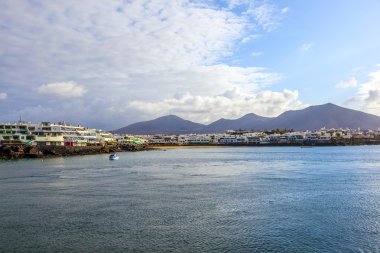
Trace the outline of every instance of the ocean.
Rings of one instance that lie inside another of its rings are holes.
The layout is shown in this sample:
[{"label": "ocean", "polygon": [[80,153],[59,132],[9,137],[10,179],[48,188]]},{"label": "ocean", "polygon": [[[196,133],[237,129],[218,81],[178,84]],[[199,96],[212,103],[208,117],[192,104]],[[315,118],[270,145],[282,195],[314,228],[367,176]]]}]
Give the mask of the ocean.
[{"label": "ocean", "polygon": [[107,155],[96,155],[61,158],[9,161],[0,161],[0,252],[380,252],[380,146],[352,146],[348,147],[252,147],[173,149],[130,153],[119,153],[120,160],[110,162]]}]

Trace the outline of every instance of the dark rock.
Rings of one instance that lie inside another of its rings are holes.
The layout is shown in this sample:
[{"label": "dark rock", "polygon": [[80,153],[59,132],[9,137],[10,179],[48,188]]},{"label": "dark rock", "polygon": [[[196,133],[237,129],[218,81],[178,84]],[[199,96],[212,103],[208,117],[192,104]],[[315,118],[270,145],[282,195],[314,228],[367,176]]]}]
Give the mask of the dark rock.
[{"label": "dark rock", "polygon": [[99,146],[70,147],[62,146],[0,146],[0,159],[8,159],[31,158],[53,157],[60,156],[86,155],[105,153],[111,153],[125,151],[135,151],[146,150],[148,146],[140,145],[140,148],[136,145],[132,145],[123,149],[118,146],[107,146],[103,147]]}]

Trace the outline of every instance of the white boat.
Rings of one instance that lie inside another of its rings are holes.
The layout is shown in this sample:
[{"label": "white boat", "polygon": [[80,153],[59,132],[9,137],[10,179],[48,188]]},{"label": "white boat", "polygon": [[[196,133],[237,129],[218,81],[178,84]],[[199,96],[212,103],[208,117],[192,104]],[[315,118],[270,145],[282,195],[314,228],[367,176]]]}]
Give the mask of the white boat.
[{"label": "white boat", "polygon": [[118,160],[119,158],[120,157],[116,154],[112,154],[109,156],[109,160]]}]

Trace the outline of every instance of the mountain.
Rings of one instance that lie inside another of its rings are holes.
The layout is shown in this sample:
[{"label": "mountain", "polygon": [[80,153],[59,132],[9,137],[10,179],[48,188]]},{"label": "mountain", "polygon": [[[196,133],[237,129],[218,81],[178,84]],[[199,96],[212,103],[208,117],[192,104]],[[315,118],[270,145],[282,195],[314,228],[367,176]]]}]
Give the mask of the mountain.
[{"label": "mountain", "polygon": [[120,134],[126,133],[131,134],[173,134],[190,133],[194,133],[205,127],[205,125],[185,120],[177,116],[173,115],[167,115],[169,116],[164,116],[153,120],[135,123],[125,127],[112,131],[112,132]]},{"label": "mountain", "polygon": [[265,117],[260,116],[253,113],[251,113],[239,118],[234,120],[226,119],[220,119],[210,124],[203,128],[201,132],[204,133],[214,133],[223,132],[227,130],[232,130],[243,129],[247,130],[256,129],[261,129],[263,125],[267,122],[271,120],[271,118]]},{"label": "mountain", "polygon": [[269,122],[266,128],[270,129],[279,128],[283,128],[299,130],[316,130],[323,127],[330,128],[347,128],[376,129],[380,126],[380,117],[378,116],[338,106],[331,103],[328,103],[323,105],[311,106],[302,110],[288,111],[283,113]]},{"label": "mountain", "polygon": [[144,134],[165,133],[181,134],[182,133],[221,133],[227,130],[236,130],[240,129],[251,130],[260,130],[285,129],[283,128],[298,130],[317,130],[323,127],[329,128],[376,129],[380,128],[380,117],[378,116],[342,107],[329,103],[323,105],[311,106],[301,110],[287,111],[276,117],[272,118],[259,116],[255,114],[251,113],[235,120],[225,119],[220,119],[208,125],[204,125],[185,120],[173,115],[162,117],[154,120],[137,123],[128,126],[114,131],[116,133]]}]

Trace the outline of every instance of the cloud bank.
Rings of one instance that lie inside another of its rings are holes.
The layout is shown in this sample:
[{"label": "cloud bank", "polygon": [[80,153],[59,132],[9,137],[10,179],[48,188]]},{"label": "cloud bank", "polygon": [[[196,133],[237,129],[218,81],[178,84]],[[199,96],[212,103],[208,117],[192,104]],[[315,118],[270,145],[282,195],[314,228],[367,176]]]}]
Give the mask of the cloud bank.
[{"label": "cloud bank", "polygon": [[256,94],[246,93],[236,88],[231,90],[226,91],[222,94],[214,96],[194,96],[190,94],[186,94],[176,98],[166,99],[156,103],[152,103],[140,101],[132,101],[130,104],[131,107],[152,115],[163,114],[171,114],[176,113],[178,115],[197,122],[209,123],[222,117],[227,118],[237,118],[253,111],[259,115],[276,116],[289,108],[297,109],[301,109],[305,107],[298,99],[298,91],[283,90],[282,92],[263,91]]},{"label": "cloud bank", "polygon": [[[282,14],[288,12],[267,1],[232,1],[223,5],[210,1],[164,0],[114,1],[100,2],[87,0],[79,1],[70,0],[66,1],[7,1],[0,3],[0,41],[0,83],[3,94],[8,94],[7,104],[0,108],[0,121],[14,121],[14,114],[31,121],[52,120],[63,120],[82,123],[90,126],[110,129],[151,117],[157,117],[169,112],[188,118],[196,118],[202,120],[221,117],[233,117],[240,113],[252,112],[270,115],[300,106],[297,91],[272,92],[267,90],[280,79],[281,75],[259,66],[233,66],[224,59],[234,54],[237,46],[255,39],[256,34],[271,31],[279,24]],[[203,114],[190,111],[188,104],[190,100],[196,105],[201,104],[205,106]],[[240,91],[236,99],[220,96],[232,90]],[[223,109],[213,111],[213,116],[208,116],[207,106],[212,107],[221,104]],[[162,106],[162,110],[142,110],[144,105]],[[264,100],[260,96],[267,97],[265,104],[269,109],[264,109],[260,102]],[[226,110],[228,106],[238,108]]]},{"label": "cloud bank", "polygon": [[368,78],[369,76],[369,81],[365,83],[358,85],[357,91],[355,95],[346,102],[348,104],[354,103],[359,105],[361,109],[367,112],[375,114],[380,115],[380,70],[379,70],[369,73]]},{"label": "cloud bank", "polygon": [[368,82],[359,84],[356,85],[356,94],[344,102],[347,105],[354,105],[364,111],[380,116],[380,70],[376,70],[369,73],[368,76]]},{"label": "cloud bank", "polygon": [[52,94],[57,95],[63,97],[79,97],[83,96],[86,92],[86,90],[83,86],[79,85],[72,81],[70,82],[66,82],[54,83],[42,85],[38,88],[38,92],[44,94]]}]

